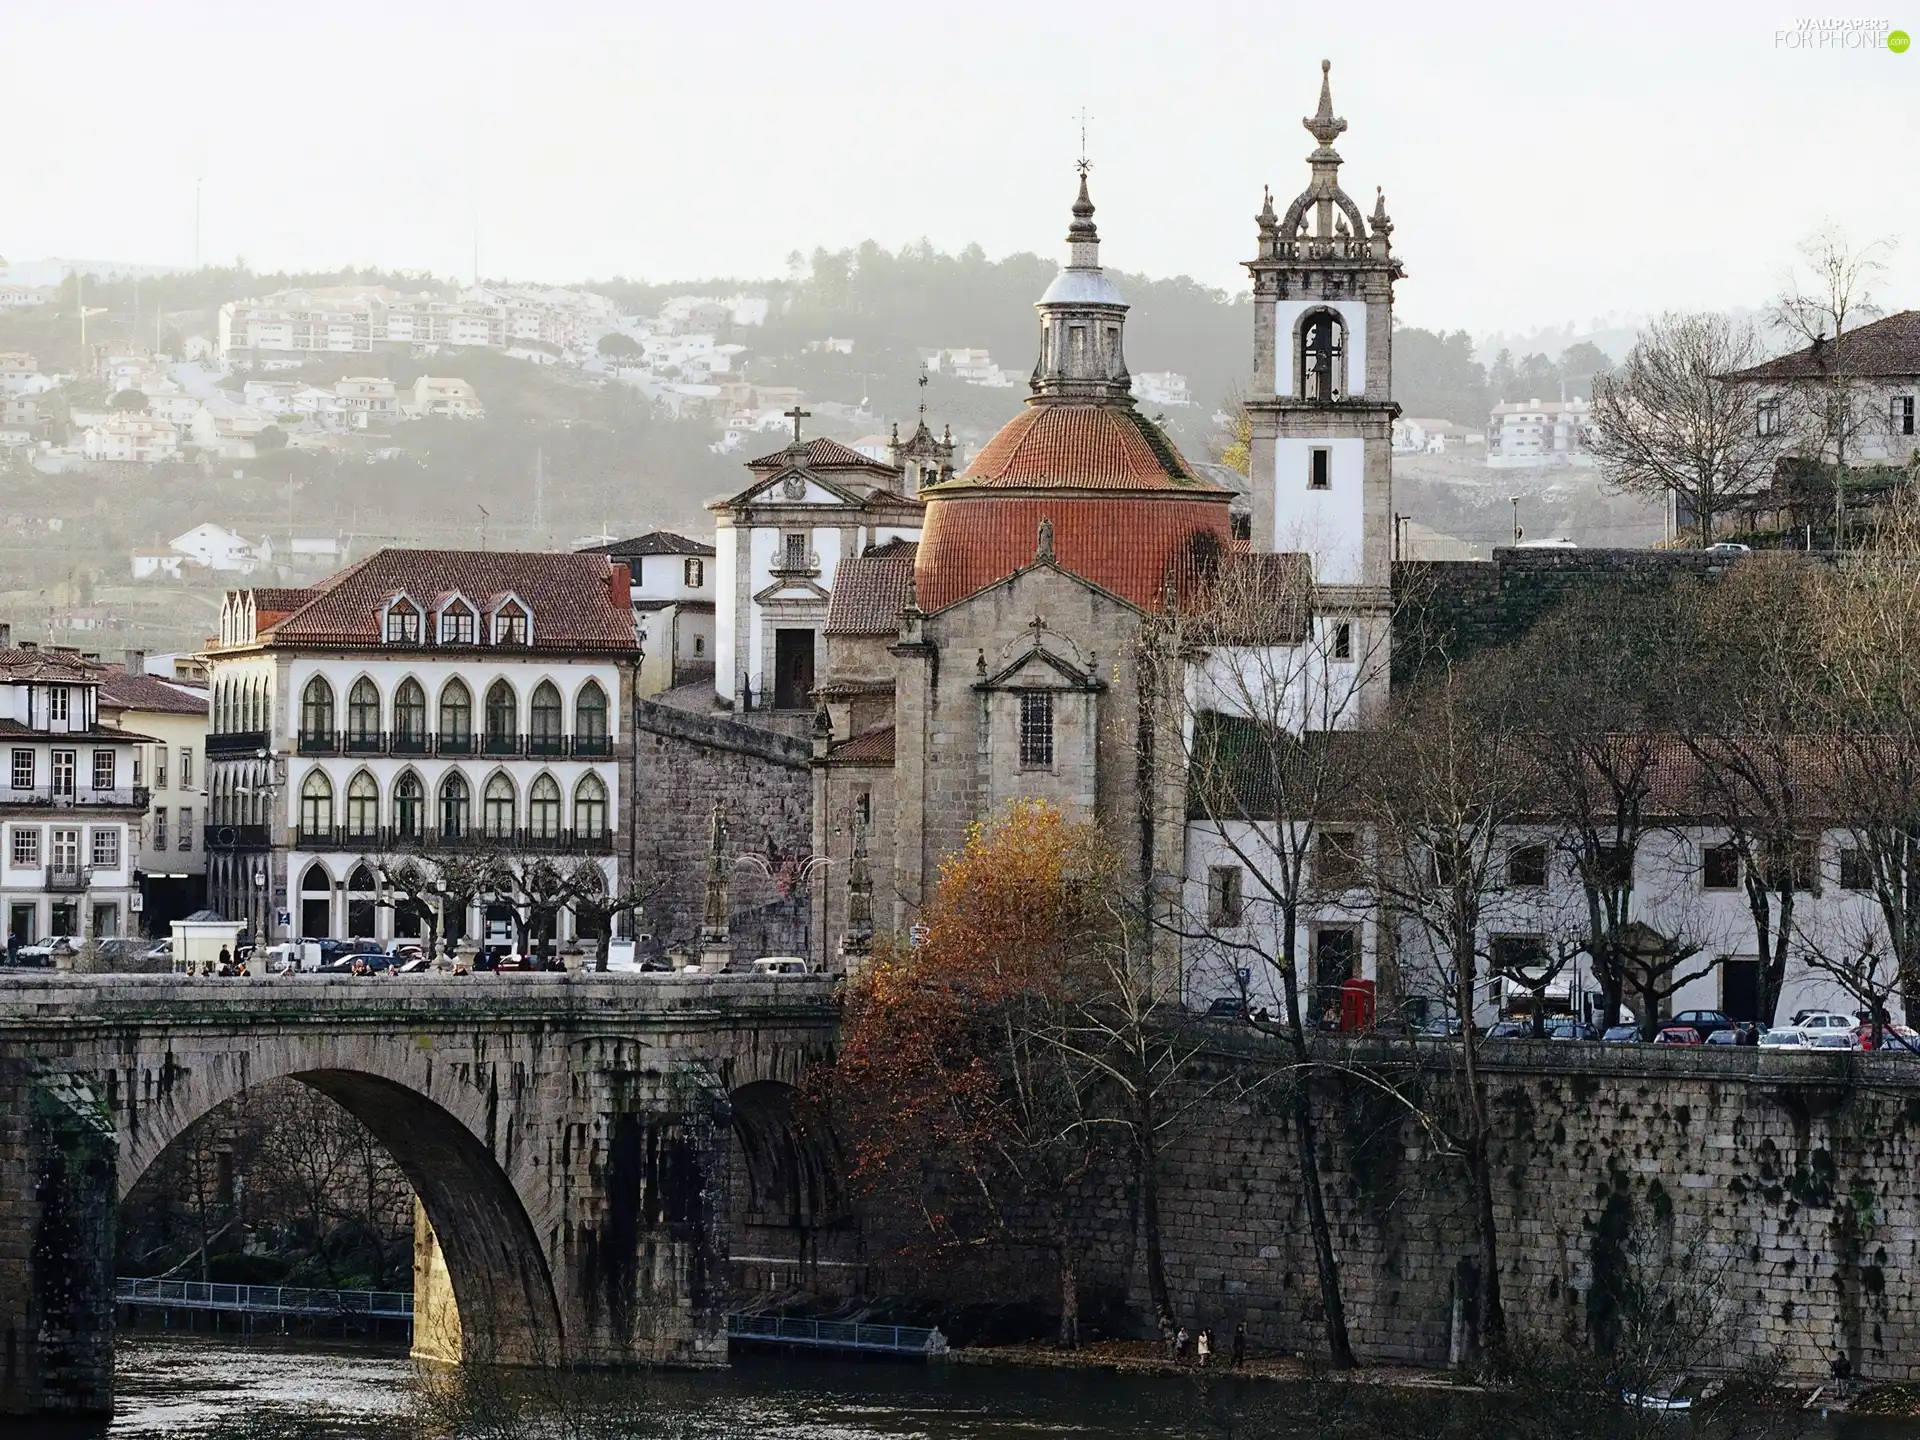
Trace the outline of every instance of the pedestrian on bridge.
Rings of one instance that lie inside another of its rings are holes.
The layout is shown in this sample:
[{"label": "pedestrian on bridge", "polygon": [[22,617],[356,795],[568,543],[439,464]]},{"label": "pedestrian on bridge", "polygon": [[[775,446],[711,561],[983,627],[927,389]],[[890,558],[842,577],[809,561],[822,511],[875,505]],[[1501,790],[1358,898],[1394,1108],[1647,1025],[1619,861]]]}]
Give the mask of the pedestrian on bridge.
[{"label": "pedestrian on bridge", "polygon": [[1211,1353],[1211,1341],[1210,1330],[1200,1330],[1196,1339],[1196,1352],[1199,1366],[1204,1369],[1208,1367]]}]

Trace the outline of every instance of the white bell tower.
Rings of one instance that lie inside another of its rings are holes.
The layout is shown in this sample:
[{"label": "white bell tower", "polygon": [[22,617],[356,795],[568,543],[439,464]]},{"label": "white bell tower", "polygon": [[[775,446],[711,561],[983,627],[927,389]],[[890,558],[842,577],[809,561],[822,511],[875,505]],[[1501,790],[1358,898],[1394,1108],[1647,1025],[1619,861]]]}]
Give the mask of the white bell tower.
[{"label": "white bell tower", "polygon": [[1392,227],[1381,194],[1369,223],[1339,185],[1340,156],[1331,146],[1347,125],[1332,112],[1328,62],[1324,62],[1318,112],[1301,123],[1315,139],[1309,184],[1280,217],[1267,196],[1258,218],[1258,256],[1250,263],[1255,318],[1253,371],[1249,399],[1254,550],[1309,554],[1321,611],[1345,610],[1355,622],[1386,614],[1392,555],[1391,424],[1400,411],[1391,398],[1392,286],[1403,273],[1389,246]]}]

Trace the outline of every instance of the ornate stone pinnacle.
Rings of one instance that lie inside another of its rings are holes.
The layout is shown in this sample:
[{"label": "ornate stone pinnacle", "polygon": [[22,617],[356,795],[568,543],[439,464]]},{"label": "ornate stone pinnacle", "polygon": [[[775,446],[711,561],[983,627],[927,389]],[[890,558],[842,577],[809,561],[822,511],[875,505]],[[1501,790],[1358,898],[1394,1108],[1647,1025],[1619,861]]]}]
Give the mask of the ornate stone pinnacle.
[{"label": "ornate stone pinnacle", "polygon": [[1391,234],[1393,226],[1385,207],[1383,187],[1377,187],[1376,205],[1370,220],[1370,228],[1373,233],[1384,237]]},{"label": "ornate stone pinnacle", "polygon": [[1316,140],[1323,149],[1330,148],[1333,142],[1347,127],[1347,121],[1334,116],[1330,92],[1330,61],[1322,60],[1323,82],[1317,112],[1312,118],[1303,118],[1302,125]]},{"label": "ornate stone pinnacle", "polygon": [[1093,220],[1095,208],[1090,198],[1087,176],[1084,169],[1080,175],[1078,196],[1072,207],[1073,220],[1070,225],[1067,238],[1070,243],[1077,241],[1098,242],[1097,230]]}]

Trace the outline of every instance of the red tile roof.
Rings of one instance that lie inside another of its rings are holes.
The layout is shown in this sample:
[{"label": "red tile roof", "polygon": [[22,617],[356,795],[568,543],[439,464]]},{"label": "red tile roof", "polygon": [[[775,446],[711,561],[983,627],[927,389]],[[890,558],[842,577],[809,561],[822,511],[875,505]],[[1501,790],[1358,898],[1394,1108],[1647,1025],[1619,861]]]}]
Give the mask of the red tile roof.
[{"label": "red tile roof", "polygon": [[23,646],[0,650],[0,681],[67,681],[73,683],[98,682],[103,668],[98,662],[84,660],[75,652]]},{"label": "red tile roof", "polygon": [[800,464],[815,470],[834,470],[853,469],[882,471],[891,476],[898,476],[901,472],[893,466],[825,437],[817,437],[800,445],[801,455],[796,455],[792,444],[748,462],[747,469],[773,471]]},{"label": "red tile roof", "polygon": [[896,730],[894,726],[887,726],[865,732],[830,747],[828,756],[829,762],[850,763],[893,764],[895,757]]},{"label": "red tile roof", "polygon": [[869,554],[843,560],[836,569],[824,631],[828,635],[886,635],[896,633],[913,577],[917,546],[908,544],[881,554]]},{"label": "red tile roof", "polygon": [[118,708],[202,716],[208,714],[208,700],[204,691],[192,692],[175,683],[150,675],[129,673],[124,668],[110,667],[104,673],[99,697],[101,705]]},{"label": "red tile roof", "polygon": [[1811,346],[1734,374],[1726,378],[1759,382],[1810,379],[1836,374],[1873,378],[1903,378],[1920,376],[1920,311],[1903,311],[1845,333],[1837,344],[1829,342],[1817,347]]},{"label": "red tile roof", "polygon": [[717,551],[713,545],[671,532],[655,531],[627,539],[582,548],[576,553],[589,554],[605,554],[618,558],[630,556],[658,556],[681,555],[701,557],[713,557]]},{"label": "red tile roof", "polygon": [[456,590],[481,607],[484,616],[490,598],[514,594],[532,610],[532,650],[627,652],[636,649],[627,569],[605,554],[385,549],[301,594],[302,602],[260,636],[267,644],[381,646],[380,619],[386,600],[401,591],[425,605],[443,592]]},{"label": "red tile roof", "polygon": [[929,613],[961,600],[1035,562],[1039,523],[1050,519],[1053,529],[1056,564],[1144,610],[1160,609],[1169,578],[1183,595],[1230,541],[1229,493],[1208,487],[1192,497],[1163,491],[1111,496],[1010,496],[991,493],[933,499],[929,506],[916,566],[917,604]]},{"label": "red tile roof", "polygon": [[960,477],[923,491],[930,501],[949,491],[984,486],[1011,488],[1037,487],[1104,490],[1180,490],[1208,493],[1221,489],[1194,470],[1166,434],[1130,406],[1052,403],[1031,405],[1007,424],[983,447]]}]

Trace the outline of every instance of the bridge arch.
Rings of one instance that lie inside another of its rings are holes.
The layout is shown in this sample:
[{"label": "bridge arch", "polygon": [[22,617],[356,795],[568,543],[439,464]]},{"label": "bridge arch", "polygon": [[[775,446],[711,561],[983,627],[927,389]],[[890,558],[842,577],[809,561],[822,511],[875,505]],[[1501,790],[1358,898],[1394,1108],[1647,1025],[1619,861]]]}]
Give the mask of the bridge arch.
[{"label": "bridge arch", "polygon": [[461,1358],[482,1363],[547,1366],[565,1363],[568,1351],[564,1322],[548,1258],[520,1189],[489,1145],[484,1105],[477,1117],[464,1092],[453,1093],[423,1076],[394,1076],[355,1058],[326,1054],[324,1044],[311,1056],[288,1055],[283,1064],[237,1066],[227,1075],[181,1076],[167,1091],[165,1104],[121,1108],[123,1135],[117,1188],[122,1201],[165,1150],[217,1107],[269,1079],[291,1078],[330,1098],[366,1127],[394,1161],[420,1201],[443,1254],[461,1320]]}]

